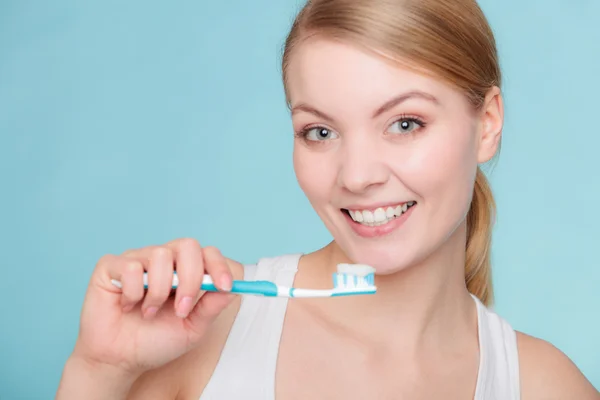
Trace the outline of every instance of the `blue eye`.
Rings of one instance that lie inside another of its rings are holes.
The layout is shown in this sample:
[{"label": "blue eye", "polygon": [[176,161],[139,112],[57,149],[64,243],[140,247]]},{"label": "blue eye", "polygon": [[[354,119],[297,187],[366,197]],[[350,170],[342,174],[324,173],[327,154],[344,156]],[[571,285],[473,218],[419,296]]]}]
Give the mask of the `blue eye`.
[{"label": "blue eye", "polygon": [[305,131],[303,135],[307,140],[316,141],[325,141],[330,139],[334,139],[338,137],[336,133],[326,128],[322,127],[313,127],[315,128],[310,128]]},{"label": "blue eye", "polygon": [[407,134],[411,132],[420,128],[424,127],[426,125],[422,121],[416,118],[403,118],[393,123],[389,128],[388,132],[392,134]]}]

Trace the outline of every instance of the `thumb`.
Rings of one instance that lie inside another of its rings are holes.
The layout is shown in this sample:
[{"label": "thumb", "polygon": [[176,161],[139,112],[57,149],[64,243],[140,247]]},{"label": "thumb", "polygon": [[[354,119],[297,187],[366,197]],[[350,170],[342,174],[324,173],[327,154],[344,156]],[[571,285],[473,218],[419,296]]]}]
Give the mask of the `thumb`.
[{"label": "thumb", "polygon": [[199,300],[188,316],[187,319],[190,325],[190,329],[199,336],[198,339],[202,337],[210,325],[216,318],[231,302],[235,296],[234,294],[221,292],[205,292]]}]

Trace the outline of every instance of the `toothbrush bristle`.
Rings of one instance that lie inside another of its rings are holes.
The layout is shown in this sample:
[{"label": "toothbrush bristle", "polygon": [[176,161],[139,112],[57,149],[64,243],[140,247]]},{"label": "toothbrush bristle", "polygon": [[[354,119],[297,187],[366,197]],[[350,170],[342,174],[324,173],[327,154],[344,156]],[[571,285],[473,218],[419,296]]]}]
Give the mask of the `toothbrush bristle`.
[{"label": "toothbrush bristle", "polygon": [[338,267],[338,272],[333,274],[334,286],[337,289],[364,289],[368,290],[374,288],[374,268],[364,265],[340,264]]}]

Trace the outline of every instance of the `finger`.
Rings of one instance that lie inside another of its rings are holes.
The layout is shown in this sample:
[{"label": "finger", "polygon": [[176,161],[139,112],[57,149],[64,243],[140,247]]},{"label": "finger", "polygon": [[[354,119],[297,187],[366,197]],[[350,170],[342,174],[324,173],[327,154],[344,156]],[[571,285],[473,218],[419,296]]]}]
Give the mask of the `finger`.
[{"label": "finger", "polygon": [[171,249],[164,247],[155,247],[150,255],[150,262],[147,271],[147,275],[148,287],[142,308],[143,314],[145,318],[151,318],[155,316],[164,303],[168,298],[172,288],[174,261],[173,253]]},{"label": "finger", "polygon": [[119,287],[113,284],[112,280],[120,281],[124,271],[126,269],[128,260],[137,260],[133,258],[129,259],[117,255],[107,254],[102,257],[98,262],[94,271],[92,283],[98,284],[103,288],[115,293],[121,293],[122,291]]},{"label": "finger", "polygon": [[121,254],[122,257],[130,259],[134,259],[138,260],[143,263],[144,268],[146,271],[149,267],[151,260],[153,256],[154,252],[161,248],[161,246],[150,246],[142,248],[136,249],[131,249],[126,251]]},{"label": "finger", "polygon": [[194,331],[201,334],[205,331],[209,324],[213,322],[216,317],[230,304],[235,295],[230,293],[216,292],[206,292],[200,299],[194,308],[189,314],[188,319]]},{"label": "finger", "polygon": [[202,249],[200,245],[196,240],[190,239],[185,239],[171,245],[175,252],[175,261],[177,274],[179,283],[176,292],[174,304],[176,315],[181,318],[186,318],[197,302],[200,296],[201,285],[204,273],[202,253]]},{"label": "finger", "polygon": [[204,264],[206,272],[211,276],[218,289],[225,291],[230,291],[232,287],[233,276],[225,258],[217,248],[211,247],[207,247],[203,249]]},{"label": "finger", "polygon": [[143,299],[144,295],[143,275],[144,271],[144,267],[141,261],[129,259],[122,259],[120,263],[122,266],[122,272],[120,277],[122,294],[121,297],[121,304],[124,312],[128,312],[139,302]]}]

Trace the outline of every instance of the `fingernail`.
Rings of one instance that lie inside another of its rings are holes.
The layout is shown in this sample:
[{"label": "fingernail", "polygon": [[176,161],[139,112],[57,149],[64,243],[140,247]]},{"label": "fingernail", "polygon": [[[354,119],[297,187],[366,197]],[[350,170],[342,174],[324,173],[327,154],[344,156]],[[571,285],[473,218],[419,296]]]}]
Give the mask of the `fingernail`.
[{"label": "fingernail", "polygon": [[191,310],[192,306],[192,302],[193,300],[191,297],[187,296],[182,298],[177,306],[176,311],[176,315],[180,318],[186,318]]},{"label": "fingernail", "polygon": [[157,314],[158,308],[156,307],[148,307],[144,312],[143,316],[145,317],[143,318],[152,318]]},{"label": "fingernail", "polygon": [[220,285],[222,289],[222,290],[229,291],[232,289],[232,284],[231,280],[228,275],[223,275],[220,279]]}]

